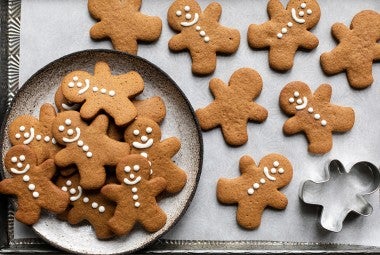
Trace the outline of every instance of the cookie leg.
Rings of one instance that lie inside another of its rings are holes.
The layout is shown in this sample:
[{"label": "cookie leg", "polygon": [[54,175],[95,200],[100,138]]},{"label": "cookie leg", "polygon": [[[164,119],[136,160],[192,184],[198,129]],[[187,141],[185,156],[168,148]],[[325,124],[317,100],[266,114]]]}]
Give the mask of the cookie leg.
[{"label": "cookie leg", "polygon": [[190,51],[192,60],[192,72],[199,75],[205,75],[213,73],[216,67],[216,53],[212,50],[207,48],[200,52],[193,50]]},{"label": "cookie leg", "polygon": [[356,65],[351,67],[347,69],[347,77],[349,82],[352,87],[356,88],[361,89],[365,88],[369,86],[373,83],[372,66],[372,62],[367,62],[369,63],[361,63],[360,65]]},{"label": "cookie leg", "polygon": [[260,226],[261,222],[262,212],[263,214],[263,209],[262,205],[255,205],[251,203],[245,203],[241,202],[243,203],[239,203],[236,216],[238,224],[243,227],[247,229],[254,229]]},{"label": "cookie leg", "polygon": [[[108,221],[108,225],[111,230],[117,235],[119,236],[128,234],[132,229],[135,224],[135,219],[129,217],[129,218],[124,215],[119,211],[117,210],[115,213],[114,217],[113,217]],[[128,212],[124,213],[127,214],[128,214]]]},{"label": "cookie leg", "polygon": [[46,197],[45,202],[42,206],[44,208],[54,213],[62,213],[67,207],[69,203],[69,198],[68,194],[56,188],[56,186],[50,185],[49,190],[50,190]]},{"label": "cookie leg", "polygon": [[84,161],[83,165],[82,163],[77,165],[79,170],[80,176],[80,186],[84,189],[93,189],[100,188],[105,183],[106,177],[105,169],[103,166],[99,166],[94,164],[88,164],[90,163]]},{"label": "cookie leg", "polygon": [[309,142],[308,149],[309,152],[317,154],[322,154],[326,153],[332,149],[333,141],[332,133],[328,131],[324,132],[321,132],[321,130],[316,130],[313,132],[308,132],[307,134],[307,138]]},{"label": "cookie leg", "polygon": [[290,70],[293,66],[294,62],[294,58],[297,48],[287,45],[279,44],[281,45],[271,46],[269,50],[269,64],[272,69],[279,71],[286,71]]},{"label": "cookie leg", "polygon": [[27,225],[32,225],[36,223],[39,220],[40,216],[41,209],[39,205],[30,201],[23,199],[19,199],[18,203],[19,207],[15,214],[15,218],[21,222]]},{"label": "cookie leg", "polygon": [[247,125],[242,123],[230,123],[226,125],[221,125],[224,138],[227,143],[234,146],[237,146],[245,144],[248,140]]},{"label": "cookie leg", "polygon": [[157,206],[149,206],[152,208],[144,208],[147,209],[143,215],[142,213],[138,221],[148,232],[155,232],[159,230],[165,225],[167,217],[165,213]]}]

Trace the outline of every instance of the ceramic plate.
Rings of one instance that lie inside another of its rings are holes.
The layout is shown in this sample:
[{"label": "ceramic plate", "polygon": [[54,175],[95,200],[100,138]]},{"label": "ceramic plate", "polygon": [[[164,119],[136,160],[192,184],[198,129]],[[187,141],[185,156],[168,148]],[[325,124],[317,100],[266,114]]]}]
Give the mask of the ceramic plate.
[{"label": "ceramic plate", "polygon": [[[170,229],[181,217],[185,212],[195,192],[201,171],[202,159],[202,141],[199,128],[192,108],[186,97],[172,79],[156,66],[141,58],[119,52],[107,50],[89,50],[68,55],[49,64],[40,70],[27,81],[16,96],[6,118],[1,137],[2,141],[2,159],[10,146],[7,136],[7,127],[16,117],[25,114],[38,115],[39,108],[44,103],[48,102],[53,103],[54,95],[63,77],[73,70],[83,70],[93,73],[95,62],[104,61],[110,65],[113,74],[120,74],[133,70],[138,72],[143,77],[145,84],[144,92],[136,98],[139,99],[147,98],[153,96],[160,96],[165,102],[167,109],[167,115],[161,126],[163,135],[162,139],[172,136],[178,137],[181,141],[181,149],[173,159],[188,174],[188,181],[183,190],[178,194],[160,199],[159,204],[168,216],[166,225],[156,233],[151,234],[137,226],[129,235],[105,241],[101,241],[96,238],[91,226],[86,224],[78,226],[73,226],[59,220],[52,214],[44,213],[40,221],[33,226],[34,230],[44,239],[52,245],[71,252],[87,254],[116,254],[135,251],[153,242]],[[3,173],[6,177],[8,173]]]}]

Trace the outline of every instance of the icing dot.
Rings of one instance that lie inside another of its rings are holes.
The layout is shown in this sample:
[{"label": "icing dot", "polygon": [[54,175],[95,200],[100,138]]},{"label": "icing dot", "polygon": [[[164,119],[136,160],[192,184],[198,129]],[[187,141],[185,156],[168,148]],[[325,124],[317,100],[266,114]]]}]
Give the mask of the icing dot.
[{"label": "icing dot", "polygon": [[29,138],[30,136],[31,135],[27,132],[24,133],[24,138]]},{"label": "icing dot", "polygon": [[201,27],[200,26],[196,26],[196,31],[200,31],[201,29]]},{"label": "icing dot", "polygon": [[249,195],[252,195],[254,192],[253,188],[249,188],[247,192],[248,192]]},{"label": "icing dot", "polygon": [[139,129],[138,131],[137,129],[133,131],[133,134],[137,136],[138,134],[139,136],[140,131],[139,133]]},{"label": "icing dot", "polygon": [[39,141],[43,138],[42,137],[41,135],[37,135],[36,138],[37,141]]},{"label": "icing dot", "polygon": [[301,6],[302,9],[306,8],[306,3],[302,3]]},{"label": "icing dot", "polygon": [[282,28],[281,32],[284,34],[287,33],[287,29],[286,28]]},{"label": "icing dot", "polygon": [[285,173],[284,172],[284,169],[282,168],[281,168],[277,171],[281,174]]},{"label": "icing dot", "polygon": [[308,15],[312,14],[312,10],[310,9],[308,9],[307,12],[307,14],[310,14]]},{"label": "icing dot", "polygon": [[30,191],[34,191],[35,189],[35,185],[33,184],[29,184],[28,188]]},{"label": "icing dot", "polygon": [[23,177],[23,181],[26,182],[27,182],[31,179],[30,178],[28,175],[24,175]]},{"label": "icing dot", "polygon": [[293,23],[292,22],[288,22],[287,25],[288,27],[292,27],[293,25]]},{"label": "icing dot", "polygon": [[25,131],[25,126],[20,126],[19,130],[22,132]]},{"label": "icing dot", "polygon": [[34,191],[32,195],[33,195],[34,198],[38,198],[39,196],[39,192]]},{"label": "icing dot", "polygon": [[49,142],[50,141],[50,137],[49,136],[45,136],[44,139],[45,142]]},{"label": "icing dot", "polygon": [[16,139],[20,139],[21,137],[21,136],[18,132],[15,136]]},{"label": "icing dot", "polygon": [[99,90],[98,87],[95,86],[92,88],[94,92],[97,92]]},{"label": "icing dot", "polygon": [[316,120],[320,119],[320,114],[315,114],[314,117]]},{"label": "icing dot", "polygon": [[89,202],[89,198],[88,197],[84,197],[83,200],[84,203],[88,203]]},{"label": "icing dot", "polygon": [[300,17],[303,17],[304,15],[304,11],[300,11],[299,14]]},{"label": "icing dot", "polygon": [[74,76],[73,79],[74,81],[78,81],[79,78],[76,76]]},{"label": "icing dot", "polygon": [[130,174],[130,179],[134,179],[135,177],[135,175],[134,174]]},{"label": "icing dot", "polygon": [[187,13],[188,12],[190,11],[190,6],[185,6],[184,9]]},{"label": "icing dot", "polygon": [[124,169],[125,172],[128,173],[131,171],[131,167],[129,166],[125,166]]},{"label": "icing dot", "polygon": [[94,155],[90,152],[87,152],[86,155],[89,159],[90,158]]},{"label": "icing dot", "polygon": [[201,30],[203,31],[200,31],[199,35],[200,33],[200,37],[201,35],[202,37],[206,35],[205,31]]},{"label": "icing dot", "polygon": [[116,95],[116,92],[112,90],[110,91],[109,92],[109,96],[113,97],[114,96]]},{"label": "icing dot", "polygon": [[271,171],[272,174],[275,174],[277,172],[276,168],[272,168]]},{"label": "icing dot", "polygon": [[280,40],[283,36],[283,34],[279,33],[278,32],[277,36]]},{"label": "icing dot", "polygon": [[302,99],[297,99],[297,104],[301,105],[303,103]]},{"label": "icing dot", "polygon": [[135,187],[133,187],[132,190],[133,193],[135,193],[139,190]]},{"label": "icing dot", "polygon": [[93,202],[91,206],[92,206],[92,208],[96,209],[98,207],[98,203],[94,202]]},{"label": "icing dot", "polygon": [[178,17],[182,15],[182,13],[179,9],[178,11],[177,9],[176,14]]},{"label": "icing dot", "polygon": [[84,145],[84,142],[81,140],[80,139],[77,143],[78,146],[80,147]]},{"label": "icing dot", "polygon": [[135,202],[135,207],[138,207],[136,208],[140,207],[140,203],[139,202]]},{"label": "icing dot", "polygon": [[309,113],[313,113],[314,109],[311,107],[309,107],[308,110]]},{"label": "icing dot", "polygon": [[61,124],[58,128],[59,131],[62,132],[64,131],[65,127],[62,125]]},{"label": "icing dot", "polygon": [[142,136],[141,139],[142,142],[146,142],[148,139],[148,137],[146,136]]},{"label": "icing dot", "polygon": [[66,183],[67,186],[71,186],[72,184],[72,183],[69,179]]},{"label": "icing dot", "polygon": [[74,86],[74,82],[69,82],[68,85],[68,87],[73,88]]},{"label": "icing dot", "polygon": [[191,19],[192,15],[189,13],[188,12],[185,16],[186,19],[189,20]]},{"label": "icing dot", "polygon": [[70,119],[66,119],[65,122],[66,125],[71,125],[71,123],[72,123]]},{"label": "icing dot", "polygon": [[67,132],[67,134],[71,136],[72,134],[73,136],[74,130],[72,129],[68,129]]},{"label": "icing dot", "polygon": [[78,82],[77,85],[77,87],[82,87],[82,83],[80,82]]},{"label": "icing dot", "polygon": [[61,189],[62,191],[67,192],[68,190],[66,186],[63,186]]},{"label": "icing dot", "polygon": [[20,162],[18,162],[17,165],[18,168],[22,168],[23,164]]},{"label": "icing dot", "polygon": [[326,120],[322,120],[321,123],[322,126],[326,126],[327,125],[327,121]]},{"label": "icing dot", "polygon": [[295,91],[294,93],[294,97],[299,97],[299,95],[300,95],[298,91]]},{"label": "icing dot", "polygon": [[76,193],[76,189],[72,188],[71,188],[69,192],[70,192],[70,194],[74,195]]},{"label": "icing dot", "polygon": [[105,207],[104,206],[100,206],[98,209],[100,213],[106,212],[105,211]]},{"label": "icing dot", "polygon": [[52,144],[56,144],[57,143],[55,139],[56,138],[52,138]]},{"label": "icing dot", "polygon": [[18,161],[17,158],[18,157],[12,157],[11,160],[12,163],[16,163]]},{"label": "icing dot", "polygon": [[261,178],[260,181],[261,184],[265,184],[266,180],[265,182],[265,179]]},{"label": "icing dot", "polygon": [[209,42],[210,40],[210,39],[207,35],[204,39],[205,42]]},{"label": "icing dot", "polygon": [[289,98],[289,102],[292,103],[296,102],[295,101],[295,99],[293,98]]},{"label": "icing dot", "polygon": [[138,198],[138,195],[134,194],[136,195],[133,195],[133,200],[138,200],[139,196]]},{"label": "icing dot", "polygon": [[[151,168],[150,170],[150,175],[154,174],[153,173],[153,170]],[[151,166],[150,160],[149,163]]]},{"label": "icing dot", "polygon": [[279,162],[278,161],[274,161],[273,164],[274,167],[278,167],[279,166]]},{"label": "icing dot", "polygon": [[107,93],[106,92],[106,89],[103,88],[99,91],[103,94]]},{"label": "icing dot", "polygon": [[141,154],[140,152],[140,155],[146,158],[148,157],[148,154],[146,152],[142,152]]},{"label": "icing dot", "polygon": [[146,130],[146,132],[149,134],[153,132],[151,131],[153,131],[151,127],[147,127]]},{"label": "icing dot", "polygon": [[134,165],[133,167],[134,171],[139,171],[140,170],[140,166],[138,165]]},{"label": "icing dot", "polygon": [[89,146],[85,145],[84,145],[82,149],[83,151],[87,152],[89,150]]},{"label": "icing dot", "polygon": [[23,161],[21,162],[25,161],[26,157],[25,159],[25,155],[20,155],[19,159],[21,160],[19,161]]},{"label": "icing dot", "polygon": [[254,189],[257,189],[261,186],[257,183],[254,183],[253,186]]}]

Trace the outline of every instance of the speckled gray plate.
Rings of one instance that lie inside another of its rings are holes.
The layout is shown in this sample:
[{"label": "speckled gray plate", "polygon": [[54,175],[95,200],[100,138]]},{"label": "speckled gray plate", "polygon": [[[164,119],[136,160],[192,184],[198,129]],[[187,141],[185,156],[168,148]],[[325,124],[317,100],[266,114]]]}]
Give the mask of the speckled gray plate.
[{"label": "speckled gray plate", "polygon": [[192,107],[182,92],[170,77],[158,68],[144,59],[119,52],[108,50],[89,50],[68,55],[49,64],[40,70],[27,81],[16,96],[5,122],[5,127],[1,135],[2,145],[2,159],[10,146],[7,136],[7,126],[18,116],[24,114],[31,114],[38,117],[38,111],[41,105],[46,102],[53,102],[54,94],[62,78],[71,71],[80,69],[92,72],[97,61],[104,61],[109,64],[114,74],[124,73],[134,69],[143,77],[145,84],[144,92],[138,98],[147,98],[153,96],[161,96],[165,102],[167,109],[167,115],[161,126],[163,135],[162,139],[172,136],[178,137],[182,144],[181,149],[173,160],[188,174],[188,180],[186,185],[180,193],[160,200],[159,204],[168,216],[166,225],[156,233],[150,234],[137,226],[130,235],[106,241],[101,241],[96,238],[90,225],[72,226],[65,222],[57,220],[54,215],[44,213],[40,221],[32,227],[41,237],[51,244],[66,251],[87,254],[116,254],[135,251],[150,244],[170,229],[181,217],[185,212],[195,192],[201,172],[203,146],[199,128]]}]

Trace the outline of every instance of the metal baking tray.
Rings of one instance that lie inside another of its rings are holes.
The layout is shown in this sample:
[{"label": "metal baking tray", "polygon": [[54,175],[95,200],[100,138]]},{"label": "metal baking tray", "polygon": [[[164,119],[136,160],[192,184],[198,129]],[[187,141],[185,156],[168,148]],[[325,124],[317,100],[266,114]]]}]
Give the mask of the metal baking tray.
[{"label": "metal baking tray", "polygon": [[[349,88],[344,74],[331,77],[325,76],[319,67],[319,54],[335,47],[335,43],[329,32],[331,25],[336,22],[342,22],[349,25],[353,16],[361,10],[368,8],[380,11],[380,3],[376,0],[368,0],[357,2],[353,0],[319,1],[323,12],[328,8],[335,9],[322,17],[320,23],[312,32],[325,36],[324,41],[320,38],[320,46],[312,52],[297,52],[295,66],[291,71],[284,74],[271,71],[267,64],[267,51],[256,51],[249,48],[246,41],[246,33],[249,24],[265,22],[268,18],[266,12],[266,0],[245,0],[240,3],[228,4],[230,0],[219,0],[223,7],[221,23],[233,27],[240,23],[241,44],[237,53],[232,56],[219,56],[217,70],[213,75],[202,77],[194,77],[191,73],[188,53],[169,53],[166,40],[175,33],[168,28],[164,15],[171,1],[163,0],[161,16],[165,34],[153,47],[165,47],[160,50],[176,61],[168,61],[159,58],[149,59],[154,50],[148,50],[149,45],[142,45],[141,55],[159,66],[173,78],[185,93],[195,109],[203,107],[213,100],[208,90],[208,82],[212,77],[217,77],[227,82],[233,71],[246,65],[257,70],[263,76],[264,90],[258,101],[268,109],[270,114],[264,126],[249,123],[249,143],[239,148],[232,148],[225,145],[219,129],[203,133],[205,145],[204,166],[199,188],[190,209],[178,226],[153,245],[145,249],[142,253],[326,253],[380,253],[380,212],[380,197],[378,191],[370,197],[375,210],[370,219],[359,220],[352,215],[347,221],[347,232],[336,235],[322,230],[318,225],[318,209],[307,207],[299,201],[297,190],[302,180],[311,179],[317,180],[322,178],[324,164],[328,159],[337,158],[347,165],[364,160],[380,165],[380,134],[371,131],[363,132],[365,128],[378,126],[380,121],[374,118],[359,118],[356,129],[351,132],[348,139],[343,134],[334,137],[334,150],[323,156],[310,156],[306,151],[306,142],[303,136],[285,137],[280,133],[274,137],[266,136],[265,129],[278,132],[286,118],[278,109],[278,93],[285,84],[297,78],[308,83],[313,90],[323,82],[332,84],[334,88],[332,102],[343,105],[356,105],[369,104],[358,109],[362,116],[369,109],[369,115],[379,113],[380,87],[379,64],[374,64],[375,81],[371,88],[358,92]],[[282,190],[287,194],[290,203],[285,211],[266,210],[264,214],[266,218],[259,230],[247,231],[240,229],[235,222],[235,207],[231,206],[226,207],[217,203],[215,193],[216,180],[221,177],[232,178],[238,176],[238,158],[244,154],[250,154],[258,162],[264,155],[274,152],[286,154],[285,144],[292,149],[300,147],[290,160],[305,157],[305,162],[293,162],[295,170],[295,177],[289,187]],[[23,82],[29,77],[25,72],[19,73],[26,66],[20,66],[20,34],[21,2],[27,0],[0,0],[0,7],[0,120],[4,119],[5,113],[19,87],[19,81]],[[12,206],[4,196],[0,195],[0,253],[9,254],[21,254],[42,253],[60,254],[58,251],[30,233],[20,237],[19,232],[29,232],[14,221]],[[86,6],[86,0],[56,0],[52,1],[30,0],[29,3],[54,5],[62,3],[66,6],[72,2]],[[209,205],[214,214],[199,220],[189,229],[195,214],[203,211],[202,199]],[[310,229],[314,237],[293,239],[294,231],[299,228]],[[93,48],[112,48],[108,42],[91,43]],[[281,229],[273,229],[272,218],[284,221]],[[143,10],[156,10],[148,5],[158,1],[144,0]],[[42,67],[45,60],[35,59],[35,71]],[[205,224],[209,221],[214,222],[212,217],[217,217],[220,223],[212,226]],[[357,244],[366,238],[371,239],[373,245]],[[305,220],[299,225],[290,219],[300,217]],[[240,12],[242,5],[248,5],[237,18],[231,14]],[[178,63],[183,64],[184,75],[178,73]],[[55,56],[51,53],[49,62],[63,55]],[[211,1],[200,2],[203,9]],[[274,122],[279,122],[274,130],[269,128]],[[219,147],[221,152],[213,154],[213,150]],[[303,64],[310,65],[313,70],[306,69]],[[360,228],[362,220],[367,228]],[[349,140],[348,145],[341,142],[345,139]],[[270,100],[269,96],[274,93],[275,97]],[[221,228],[220,232],[216,232],[214,228]],[[182,233],[189,231],[188,237]],[[67,53],[75,50],[68,48]],[[221,160],[219,154],[225,155]],[[21,33],[29,32],[21,29]],[[198,232],[190,231],[197,228]],[[220,165],[214,165],[218,160]]]}]

